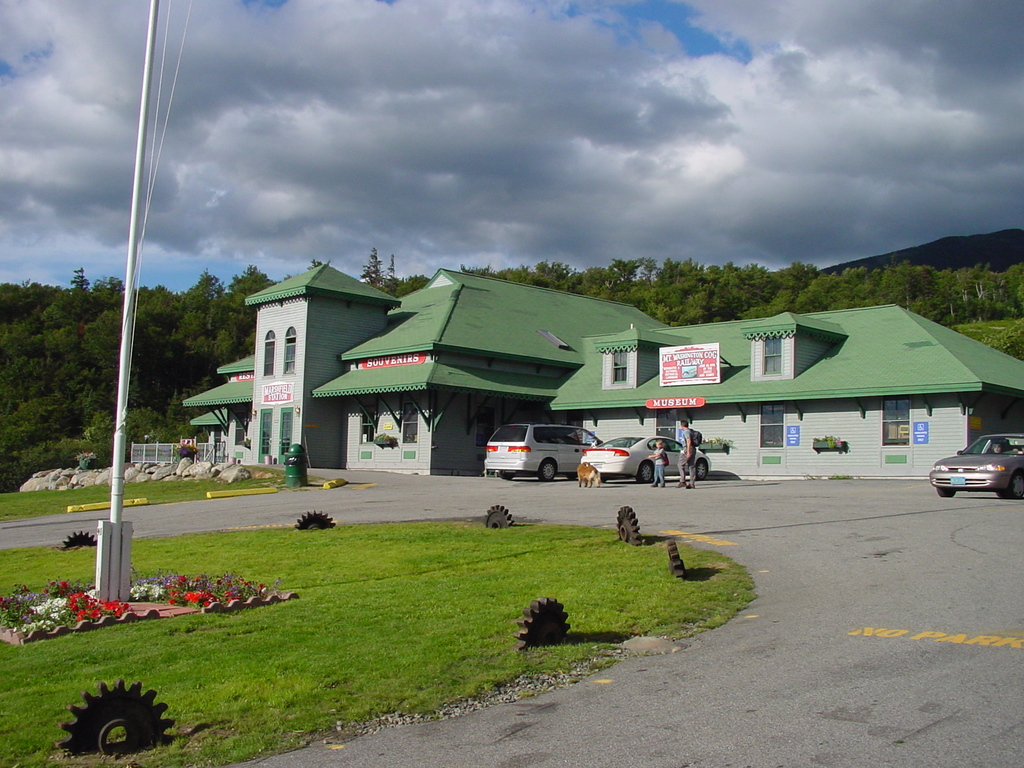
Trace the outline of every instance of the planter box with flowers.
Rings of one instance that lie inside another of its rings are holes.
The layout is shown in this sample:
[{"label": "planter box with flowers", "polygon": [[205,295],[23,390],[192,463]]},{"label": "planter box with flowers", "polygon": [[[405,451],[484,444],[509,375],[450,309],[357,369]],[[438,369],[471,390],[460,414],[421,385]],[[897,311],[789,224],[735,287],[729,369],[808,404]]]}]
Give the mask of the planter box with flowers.
[{"label": "planter box with flowers", "polygon": [[97,457],[95,453],[90,451],[85,451],[77,454],[75,458],[78,463],[79,470],[87,470],[92,468],[95,462]]},{"label": "planter box with flowers", "polygon": [[733,441],[727,438],[715,437],[701,442],[699,449],[705,453],[720,452],[728,454]]},{"label": "planter box with flowers", "polygon": [[820,453],[824,451],[830,452],[847,453],[849,449],[848,443],[834,436],[827,436],[820,438],[814,438],[812,442],[812,447],[816,453]]},{"label": "planter box with flowers", "polygon": [[382,448],[396,448],[399,444],[398,438],[392,435],[381,433],[376,436],[373,441],[376,445]]}]

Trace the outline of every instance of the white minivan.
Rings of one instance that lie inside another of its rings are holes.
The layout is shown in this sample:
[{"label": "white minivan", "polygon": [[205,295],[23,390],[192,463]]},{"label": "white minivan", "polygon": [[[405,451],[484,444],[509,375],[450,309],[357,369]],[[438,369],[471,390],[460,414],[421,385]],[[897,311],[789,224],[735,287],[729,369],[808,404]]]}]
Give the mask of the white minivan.
[{"label": "white minivan", "polygon": [[503,425],[496,430],[486,445],[485,474],[497,473],[503,479],[509,480],[518,475],[536,475],[541,481],[550,481],[560,474],[573,478],[581,461],[583,449],[599,445],[600,441],[594,433],[580,427],[568,425],[523,423]]}]

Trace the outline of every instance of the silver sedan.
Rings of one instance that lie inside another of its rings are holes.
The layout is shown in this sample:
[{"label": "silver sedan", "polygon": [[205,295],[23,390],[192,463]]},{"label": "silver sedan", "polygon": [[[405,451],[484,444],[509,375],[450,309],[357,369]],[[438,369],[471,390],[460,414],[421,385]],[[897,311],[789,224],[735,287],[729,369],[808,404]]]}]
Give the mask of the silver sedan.
[{"label": "silver sedan", "polygon": [[928,477],[939,496],[952,497],[959,491],[987,491],[997,493],[1000,497],[1010,499],[1024,499],[1024,433],[986,435],[980,437],[954,456],[942,459],[935,463]]},{"label": "silver sedan", "polygon": [[[677,476],[679,455],[683,446],[677,441],[669,437],[647,436],[645,437],[620,437],[604,442],[599,447],[584,449],[582,461],[589,463],[596,468],[603,478],[616,477],[633,477],[639,483],[652,483],[654,474],[654,466],[649,457],[656,449],[656,442],[660,440],[664,441],[669,461],[666,471],[666,476]],[[710,462],[707,456],[698,449],[695,468],[698,481],[704,481],[710,469]]]}]

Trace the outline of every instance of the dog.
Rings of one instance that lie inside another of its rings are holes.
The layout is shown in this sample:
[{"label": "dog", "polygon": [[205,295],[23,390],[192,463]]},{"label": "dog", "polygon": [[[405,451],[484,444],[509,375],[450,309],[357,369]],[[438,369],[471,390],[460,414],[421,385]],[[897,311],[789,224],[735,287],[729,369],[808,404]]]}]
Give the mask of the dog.
[{"label": "dog", "polygon": [[600,487],[601,483],[601,476],[598,470],[589,463],[584,462],[579,465],[577,471],[578,483],[578,487],[591,487],[596,486]]}]

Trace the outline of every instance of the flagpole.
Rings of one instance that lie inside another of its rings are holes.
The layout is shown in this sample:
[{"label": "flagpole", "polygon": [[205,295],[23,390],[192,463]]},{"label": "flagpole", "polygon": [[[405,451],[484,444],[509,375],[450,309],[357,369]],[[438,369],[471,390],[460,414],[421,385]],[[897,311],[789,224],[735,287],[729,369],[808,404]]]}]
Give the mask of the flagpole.
[{"label": "flagpole", "polygon": [[97,597],[102,600],[128,601],[131,564],[130,554],[132,533],[132,523],[122,521],[126,444],[126,422],[136,306],[136,272],[142,234],[144,171],[147,128],[159,4],[159,0],[151,0],[140,109],[129,231],[123,306],[118,385],[111,476],[110,516],[108,521],[98,521],[96,576]]}]

